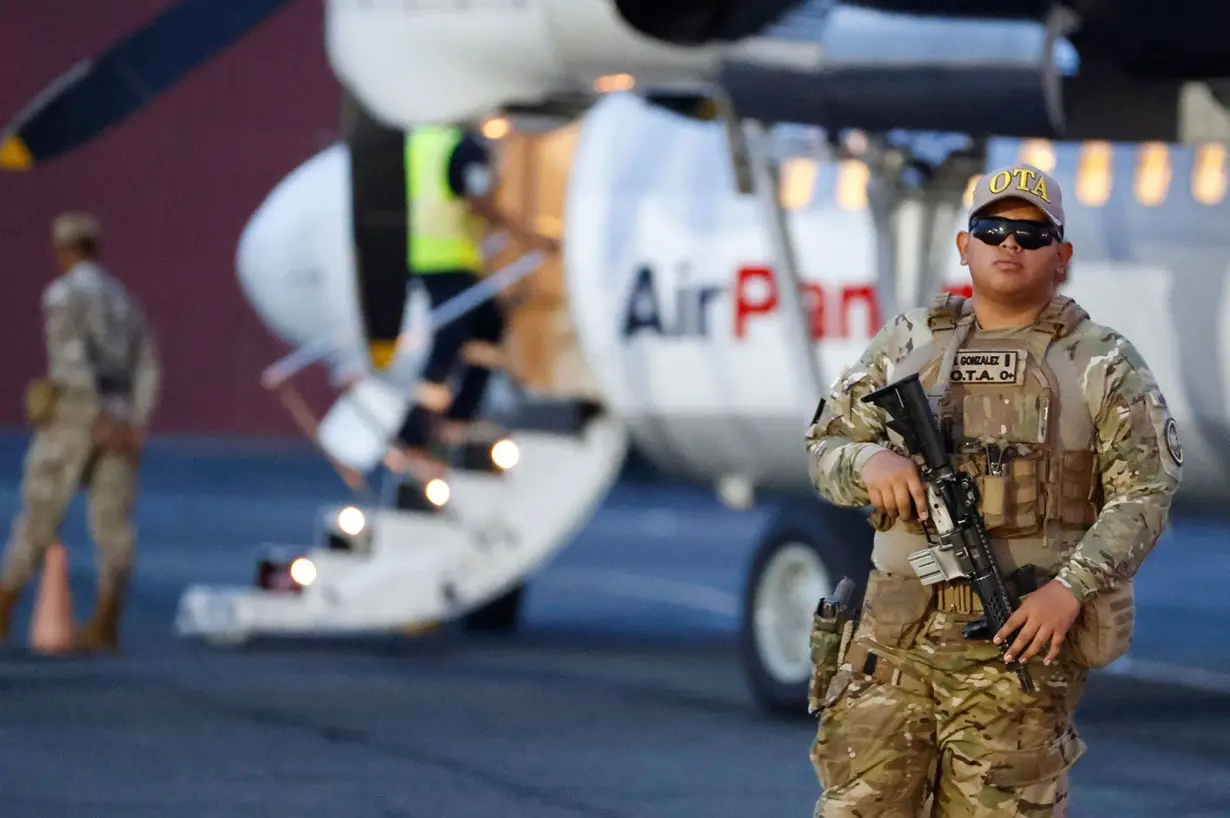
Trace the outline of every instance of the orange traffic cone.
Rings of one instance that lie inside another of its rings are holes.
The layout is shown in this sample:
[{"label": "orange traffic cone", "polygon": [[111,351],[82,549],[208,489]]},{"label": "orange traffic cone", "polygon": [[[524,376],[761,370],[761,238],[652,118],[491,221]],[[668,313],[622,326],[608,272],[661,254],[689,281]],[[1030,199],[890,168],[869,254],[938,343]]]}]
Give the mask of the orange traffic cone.
[{"label": "orange traffic cone", "polygon": [[67,552],[62,543],[57,542],[48,548],[44,558],[42,572],[31,618],[29,640],[30,647],[34,652],[42,654],[55,654],[68,652],[72,648],[75,628],[68,578],[68,565]]}]

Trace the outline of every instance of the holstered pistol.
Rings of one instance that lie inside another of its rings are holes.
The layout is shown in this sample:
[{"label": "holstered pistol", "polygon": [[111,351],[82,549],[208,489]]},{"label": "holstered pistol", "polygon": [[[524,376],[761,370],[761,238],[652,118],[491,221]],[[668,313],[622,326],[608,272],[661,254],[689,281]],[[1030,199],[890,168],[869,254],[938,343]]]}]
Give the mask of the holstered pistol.
[{"label": "holstered pistol", "polygon": [[808,712],[813,715],[820,710],[830,682],[837,671],[854,631],[856,615],[850,606],[855,584],[848,578],[843,578],[831,598],[820,600],[814,613],[810,639],[810,652],[813,669],[809,686],[808,703]]}]

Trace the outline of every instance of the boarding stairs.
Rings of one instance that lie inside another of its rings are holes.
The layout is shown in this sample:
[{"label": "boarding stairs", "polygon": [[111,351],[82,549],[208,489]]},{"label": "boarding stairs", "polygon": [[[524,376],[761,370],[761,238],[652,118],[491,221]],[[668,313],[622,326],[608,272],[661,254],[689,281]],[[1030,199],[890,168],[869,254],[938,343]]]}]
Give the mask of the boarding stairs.
[{"label": "boarding stairs", "polygon": [[[175,622],[176,633],[221,645],[238,644],[262,635],[326,635],[413,631],[480,612],[519,590],[526,580],[565,546],[592,515],[619,475],[629,442],[624,424],[593,401],[525,398],[500,424],[515,447],[516,465],[500,468],[491,441],[460,448],[445,478],[447,501],[440,504],[440,486],[385,471],[379,492],[360,485],[353,502],[323,507],[318,513],[316,542],[305,548],[261,555],[254,586],[192,585],[182,594]],[[309,416],[305,403],[283,382],[280,393],[303,430],[344,477],[376,470],[409,404],[407,385],[370,372],[352,382],[321,421]],[[479,284],[462,308],[469,310],[507,284],[496,275]],[[432,315],[433,332],[450,313],[446,303]]]}]

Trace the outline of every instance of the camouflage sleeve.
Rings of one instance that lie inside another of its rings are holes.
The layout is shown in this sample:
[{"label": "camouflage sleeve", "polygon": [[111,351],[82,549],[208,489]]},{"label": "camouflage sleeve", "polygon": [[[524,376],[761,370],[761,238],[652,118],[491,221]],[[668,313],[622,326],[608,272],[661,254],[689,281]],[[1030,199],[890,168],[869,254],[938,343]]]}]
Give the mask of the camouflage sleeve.
[{"label": "camouflage sleeve", "polygon": [[96,374],[83,331],[78,301],[64,281],[56,281],[44,293],[42,303],[48,363],[48,377],[65,388],[88,390],[97,390]]},{"label": "camouflage sleeve", "polygon": [[1096,410],[1097,453],[1105,503],[1098,518],[1058,573],[1058,577],[1081,601],[1115,581],[1132,578],[1160,536],[1174,495],[1180,485],[1183,456],[1176,425],[1153,375],[1135,348],[1121,336],[1111,335],[1112,347],[1093,358],[1086,373],[1086,389]]},{"label": "camouflage sleeve", "polygon": [[842,373],[820,405],[806,434],[806,447],[809,458],[809,470],[813,486],[821,496],[837,506],[858,507],[868,505],[870,501],[867,490],[861,479],[861,467],[877,452],[888,450],[876,442],[886,440],[886,420],[883,411],[861,401],[863,397],[886,384],[887,373],[903,316],[881,330],[856,364]]},{"label": "camouflage sleeve", "polygon": [[158,400],[161,381],[161,368],[159,352],[156,340],[151,332],[147,332],[139,348],[133,384],[133,425],[144,429],[148,424]]}]

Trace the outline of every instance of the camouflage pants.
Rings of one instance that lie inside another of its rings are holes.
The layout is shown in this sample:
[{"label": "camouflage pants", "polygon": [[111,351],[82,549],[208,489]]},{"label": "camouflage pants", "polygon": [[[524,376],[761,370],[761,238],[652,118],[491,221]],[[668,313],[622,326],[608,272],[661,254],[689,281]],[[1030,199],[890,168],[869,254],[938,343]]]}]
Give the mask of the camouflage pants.
[{"label": "camouflage pants", "polygon": [[[1024,693],[1014,672],[1004,664],[995,645],[965,640],[960,629],[978,616],[935,610],[929,595],[902,603],[903,595],[884,588],[887,578],[873,576],[860,624],[848,654],[857,666],[843,664],[828,689],[810,759],[825,790],[816,806],[815,818],[991,818],[996,815],[1058,818],[1067,814],[1068,770],[1086,750],[1072,723],[1072,715],[1084,687],[1085,671],[1065,658],[1046,668],[1037,659],[1029,664],[1036,690]],[[869,651],[875,653],[878,672],[862,659]]]},{"label": "camouflage pants", "polygon": [[130,575],[136,539],[132,516],[137,486],[138,465],[134,462],[117,455],[96,452],[88,426],[55,424],[36,431],[25,457],[21,487],[22,509],[15,521],[0,569],[0,586],[13,589],[25,586],[40,566],[45,550],[56,541],[66,512],[78,489],[84,485],[89,491],[88,518],[91,535],[98,550],[97,586],[100,592],[118,590]]}]

